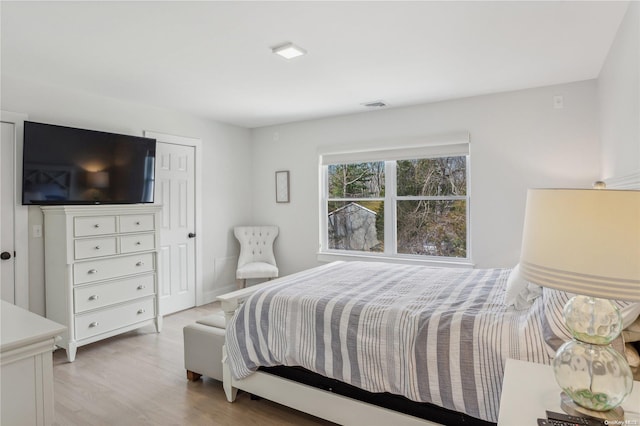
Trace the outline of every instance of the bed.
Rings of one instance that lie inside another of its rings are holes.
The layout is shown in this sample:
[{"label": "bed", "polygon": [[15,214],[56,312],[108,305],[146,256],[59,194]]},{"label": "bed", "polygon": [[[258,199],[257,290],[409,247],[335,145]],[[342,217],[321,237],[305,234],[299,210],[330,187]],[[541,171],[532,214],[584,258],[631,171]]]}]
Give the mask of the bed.
[{"label": "bed", "polygon": [[567,295],[552,290],[530,302],[530,306],[519,310],[505,304],[505,293],[511,269],[453,269],[370,262],[335,262],[219,297],[227,319],[223,365],[223,384],[228,401],[234,401],[238,388],[243,390],[341,424],[439,424],[432,421],[402,413],[336,393],[330,389],[300,383],[296,377],[267,372],[270,368],[291,367],[363,390],[372,395],[397,395],[414,403],[432,405],[462,415],[464,423],[489,424],[497,421],[504,366],[507,358],[549,364],[555,351],[554,338],[560,342],[560,332],[553,325],[556,313],[549,313],[544,305],[562,307]]}]

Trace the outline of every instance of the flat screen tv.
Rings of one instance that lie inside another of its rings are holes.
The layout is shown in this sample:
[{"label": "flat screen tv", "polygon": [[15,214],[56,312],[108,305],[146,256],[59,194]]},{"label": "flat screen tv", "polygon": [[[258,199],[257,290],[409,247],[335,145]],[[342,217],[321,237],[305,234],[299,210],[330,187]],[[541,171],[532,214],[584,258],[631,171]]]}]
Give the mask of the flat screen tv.
[{"label": "flat screen tv", "polygon": [[22,197],[22,205],[76,204],[119,204],[152,203],[154,199],[154,172],[156,140],[148,138],[89,130],[25,121],[24,130]]}]

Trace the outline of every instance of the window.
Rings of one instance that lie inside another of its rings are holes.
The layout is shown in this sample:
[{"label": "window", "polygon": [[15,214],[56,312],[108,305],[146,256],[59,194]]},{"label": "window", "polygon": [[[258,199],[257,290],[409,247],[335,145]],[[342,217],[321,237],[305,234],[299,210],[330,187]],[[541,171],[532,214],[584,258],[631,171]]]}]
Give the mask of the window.
[{"label": "window", "polygon": [[327,229],[329,249],[350,250],[380,252],[384,252],[384,226],[385,162],[374,162],[332,165],[328,165]]},{"label": "window", "polygon": [[465,156],[405,160],[397,161],[396,166],[397,179],[396,216],[397,236],[396,241],[398,253],[407,254],[462,258],[467,258],[467,162]]},{"label": "window", "polygon": [[[346,254],[421,259],[440,259],[463,260],[469,259],[468,232],[469,203],[468,186],[468,144],[460,144],[440,150],[431,147],[425,152],[411,150],[410,154],[419,156],[406,159],[406,153],[393,151],[366,153],[350,153],[344,156],[330,155],[322,158],[321,245],[323,253]],[[354,161],[360,155],[365,161]],[[386,153],[391,159],[382,160]]]}]

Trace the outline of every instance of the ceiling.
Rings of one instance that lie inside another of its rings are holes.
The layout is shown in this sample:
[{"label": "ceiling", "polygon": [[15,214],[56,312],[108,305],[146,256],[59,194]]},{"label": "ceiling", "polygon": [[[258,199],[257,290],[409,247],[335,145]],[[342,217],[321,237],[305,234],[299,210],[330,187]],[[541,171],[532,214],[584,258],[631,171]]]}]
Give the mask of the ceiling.
[{"label": "ceiling", "polygon": [[[176,110],[248,128],[367,111],[363,103],[382,100],[391,108],[491,93],[597,78],[629,2],[551,2],[332,1],[248,2],[241,1],[159,2],[0,2],[2,47],[0,72],[4,75]],[[271,48],[289,40],[309,51],[306,56],[287,61],[271,53]]]}]

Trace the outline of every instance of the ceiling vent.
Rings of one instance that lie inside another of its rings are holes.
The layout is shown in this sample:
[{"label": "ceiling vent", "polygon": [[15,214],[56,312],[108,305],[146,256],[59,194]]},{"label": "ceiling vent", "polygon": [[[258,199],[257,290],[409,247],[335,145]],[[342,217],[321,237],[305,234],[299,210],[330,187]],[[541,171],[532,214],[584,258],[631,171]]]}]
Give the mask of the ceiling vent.
[{"label": "ceiling vent", "polygon": [[362,105],[369,108],[382,108],[387,106],[387,105],[384,101],[380,100],[371,102],[365,103],[362,104]]}]

